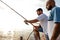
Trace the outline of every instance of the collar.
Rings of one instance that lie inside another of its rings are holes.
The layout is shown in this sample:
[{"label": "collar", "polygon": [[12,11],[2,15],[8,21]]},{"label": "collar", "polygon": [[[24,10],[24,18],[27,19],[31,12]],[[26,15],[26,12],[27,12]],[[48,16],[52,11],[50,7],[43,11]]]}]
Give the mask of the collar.
[{"label": "collar", "polygon": [[53,7],[51,11],[52,11],[58,6],[54,6],[56,7]]}]

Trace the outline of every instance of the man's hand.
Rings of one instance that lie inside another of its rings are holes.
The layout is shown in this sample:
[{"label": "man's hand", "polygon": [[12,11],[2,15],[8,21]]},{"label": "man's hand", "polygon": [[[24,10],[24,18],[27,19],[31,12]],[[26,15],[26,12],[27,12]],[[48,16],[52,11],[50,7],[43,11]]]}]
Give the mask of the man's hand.
[{"label": "man's hand", "polygon": [[34,26],[34,28],[38,30],[38,26]]},{"label": "man's hand", "polygon": [[28,20],[24,20],[25,24],[29,25],[28,24]]}]

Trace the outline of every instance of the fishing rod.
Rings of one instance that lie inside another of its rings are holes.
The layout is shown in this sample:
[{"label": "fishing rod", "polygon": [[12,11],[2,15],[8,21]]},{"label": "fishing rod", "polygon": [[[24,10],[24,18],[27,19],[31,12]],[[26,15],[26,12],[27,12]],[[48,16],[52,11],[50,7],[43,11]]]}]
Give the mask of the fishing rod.
[{"label": "fishing rod", "polygon": [[[20,14],[15,10],[12,8],[7,4],[1,0],[0,1],[12,10],[24,19],[27,20],[27,19]],[[30,36],[33,32],[33,30],[28,37],[27,40],[28,40]],[[31,22],[30,24],[33,26],[34,26]],[[26,24],[28,24],[27,22]]]},{"label": "fishing rod", "polygon": [[26,20],[26,18],[25,18],[15,10],[8,5],[4,2],[1,0],[0,1],[12,10],[24,19]]},{"label": "fishing rod", "polygon": [[[0,1],[12,10],[24,19],[27,20],[27,19],[20,14],[15,10],[8,5],[4,2],[1,0]],[[29,23],[33,26],[35,26],[31,23]],[[26,22],[26,24],[27,24],[27,23]]]}]

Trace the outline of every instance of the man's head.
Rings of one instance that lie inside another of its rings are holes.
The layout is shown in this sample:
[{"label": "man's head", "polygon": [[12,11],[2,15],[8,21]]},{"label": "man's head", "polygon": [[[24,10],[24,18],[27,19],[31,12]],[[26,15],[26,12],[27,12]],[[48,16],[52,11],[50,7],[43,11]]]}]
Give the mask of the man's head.
[{"label": "man's head", "polygon": [[49,0],[48,2],[47,0],[46,6],[47,10],[51,10],[55,5],[55,1],[53,0]]},{"label": "man's head", "polygon": [[38,15],[42,14],[43,12],[42,8],[40,8],[36,10]]}]

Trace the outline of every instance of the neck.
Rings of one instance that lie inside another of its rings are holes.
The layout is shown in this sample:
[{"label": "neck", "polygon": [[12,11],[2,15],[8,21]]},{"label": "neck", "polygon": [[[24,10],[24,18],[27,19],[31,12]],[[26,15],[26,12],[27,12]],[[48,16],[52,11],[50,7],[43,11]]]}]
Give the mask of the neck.
[{"label": "neck", "polygon": [[52,8],[54,8],[56,6],[54,5]]}]

